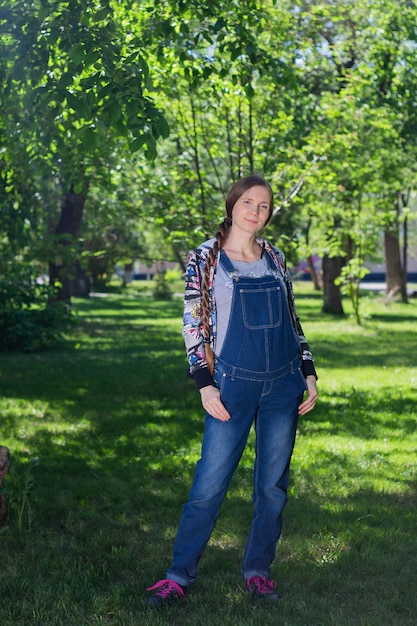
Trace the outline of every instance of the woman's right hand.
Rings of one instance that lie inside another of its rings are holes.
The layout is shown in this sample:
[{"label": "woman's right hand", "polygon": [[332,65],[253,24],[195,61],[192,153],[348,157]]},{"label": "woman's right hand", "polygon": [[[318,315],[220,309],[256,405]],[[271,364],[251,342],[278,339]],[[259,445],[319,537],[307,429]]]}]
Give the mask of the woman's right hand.
[{"label": "woman's right hand", "polygon": [[221,421],[228,421],[231,417],[220,398],[220,391],[214,386],[210,385],[200,389],[201,399],[203,408],[213,417]]}]

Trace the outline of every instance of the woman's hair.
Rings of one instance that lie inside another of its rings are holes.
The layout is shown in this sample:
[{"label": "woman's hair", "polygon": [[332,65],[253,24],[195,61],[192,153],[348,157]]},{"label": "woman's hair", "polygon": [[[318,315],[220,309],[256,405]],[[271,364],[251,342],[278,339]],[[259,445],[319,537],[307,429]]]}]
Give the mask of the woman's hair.
[{"label": "woman's hair", "polygon": [[206,342],[206,358],[209,370],[212,374],[213,370],[214,356],[209,344],[210,313],[209,288],[210,269],[214,264],[219,251],[223,248],[232,224],[232,214],[233,208],[240,197],[247,191],[255,186],[263,186],[269,191],[270,197],[269,214],[267,224],[272,217],[274,200],[272,189],[268,182],[264,180],[260,175],[252,174],[235,182],[230,189],[225,201],[226,211],[226,217],[220,224],[217,232],[215,236],[216,240],[207,257],[203,275],[202,294],[202,312],[204,333]]}]

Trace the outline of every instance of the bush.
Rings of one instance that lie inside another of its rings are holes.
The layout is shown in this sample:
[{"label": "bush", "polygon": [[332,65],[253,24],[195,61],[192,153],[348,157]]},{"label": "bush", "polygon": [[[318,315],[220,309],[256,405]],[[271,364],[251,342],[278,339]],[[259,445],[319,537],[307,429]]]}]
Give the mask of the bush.
[{"label": "bush", "polygon": [[153,280],[153,294],[155,298],[160,299],[171,299],[173,294],[169,281],[167,279],[166,272],[163,271],[155,273]]},{"label": "bush", "polygon": [[56,344],[68,326],[71,318],[69,309],[65,304],[60,302],[49,304],[52,289],[47,285],[38,283],[30,274],[30,269],[14,268],[13,273],[9,272],[6,276],[0,277],[0,350],[18,350],[26,352],[32,352],[49,348]]}]

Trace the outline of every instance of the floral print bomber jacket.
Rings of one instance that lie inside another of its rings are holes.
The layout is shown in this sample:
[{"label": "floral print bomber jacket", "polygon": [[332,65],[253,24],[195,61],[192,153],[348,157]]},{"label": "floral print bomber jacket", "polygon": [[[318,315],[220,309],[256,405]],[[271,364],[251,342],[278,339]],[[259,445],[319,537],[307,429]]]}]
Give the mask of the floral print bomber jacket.
[{"label": "floral print bomber jacket", "polygon": [[[191,250],[189,254],[185,280],[184,313],[183,335],[189,363],[189,370],[188,375],[194,379],[199,389],[205,386],[214,384],[213,379],[208,369],[205,354],[205,338],[203,329],[202,310],[202,287],[205,262],[209,252],[215,242],[214,238],[201,244],[198,248]],[[291,277],[287,268],[284,254],[262,237],[258,237],[257,241],[271,257],[276,267],[281,273],[286,286],[288,298],[288,304],[295,331],[300,343],[300,354],[302,361],[302,368],[304,376],[312,375],[316,376],[312,355],[305,337],[296,311]],[[215,351],[217,329],[216,322],[217,317],[214,293],[214,282],[218,260],[211,269],[209,282],[210,318],[210,347]]]}]

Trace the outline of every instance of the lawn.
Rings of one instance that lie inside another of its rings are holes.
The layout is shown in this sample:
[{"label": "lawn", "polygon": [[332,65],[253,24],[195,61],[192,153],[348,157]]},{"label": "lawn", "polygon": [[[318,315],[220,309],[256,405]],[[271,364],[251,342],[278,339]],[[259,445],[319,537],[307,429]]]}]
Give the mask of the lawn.
[{"label": "lawn", "polygon": [[365,294],[362,304],[363,326],[357,326],[346,303],[347,316],[341,319],[321,315],[321,298],[308,284],[295,283],[298,310],[317,363],[320,397],[316,410],[300,420],[282,538],[273,570],[282,598],[276,607],[253,606],[244,592],[239,567],[251,513],[253,440],[251,436],[211,540],[200,562],[200,577],[189,593],[186,605],[155,613],[144,605],[145,588],[164,576],[183,502],[186,498],[199,452],[203,422],[198,393],[187,376],[181,329],[182,299],[156,301],[142,290],[74,301],[77,322],[64,344],[53,351],[36,354],[0,354],[0,444],[10,447],[12,465],[7,481],[10,515],[8,525],[0,530],[0,625],[5,626],[82,626],[86,625],[149,626],[171,625],[186,626],[417,626],[417,356],[417,299],[406,305],[384,301],[378,293]]}]

